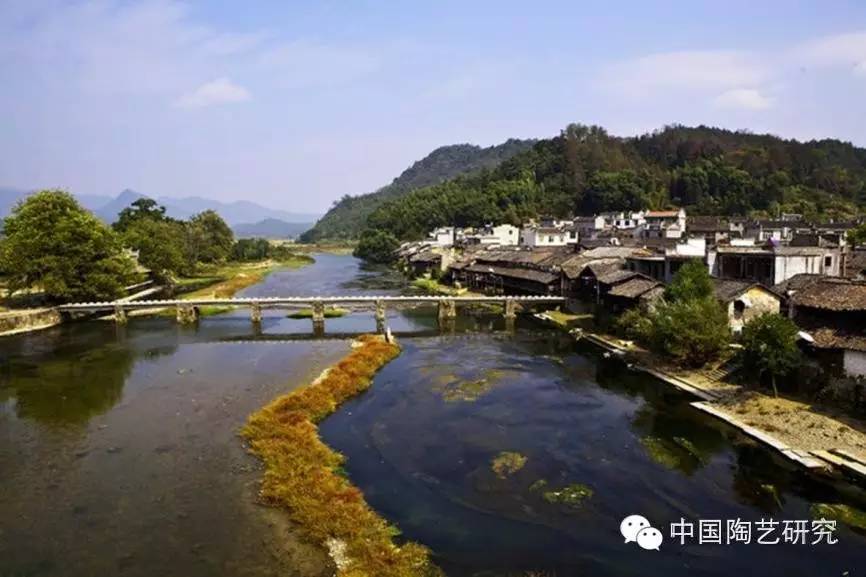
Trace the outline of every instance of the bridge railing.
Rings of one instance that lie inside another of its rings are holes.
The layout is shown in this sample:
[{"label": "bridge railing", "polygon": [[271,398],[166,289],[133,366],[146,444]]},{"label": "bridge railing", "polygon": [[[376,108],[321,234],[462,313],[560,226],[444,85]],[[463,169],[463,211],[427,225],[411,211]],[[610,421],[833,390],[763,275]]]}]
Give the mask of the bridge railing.
[{"label": "bridge railing", "polygon": [[503,303],[510,301],[521,303],[564,303],[566,298],[552,295],[548,296],[426,296],[383,295],[379,296],[364,295],[362,296],[317,296],[215,298],[185,299],[124,300],[70,303],[55,307],[61,312],[114,310],[119,307],[127,310],[184,306],[231,306],[246,307],[250,306],[309,305],[320,303],[329,305],[338,304],[374,304],[378,302],[406,304],[417,303],[438,303],[443,300],[466,304],[477,303]]}]

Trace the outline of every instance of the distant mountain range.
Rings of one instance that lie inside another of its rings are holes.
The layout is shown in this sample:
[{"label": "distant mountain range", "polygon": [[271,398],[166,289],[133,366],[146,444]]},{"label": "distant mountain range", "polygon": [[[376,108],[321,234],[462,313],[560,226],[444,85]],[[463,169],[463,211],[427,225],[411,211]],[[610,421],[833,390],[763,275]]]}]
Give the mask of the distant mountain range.
[{"label": "distant mountain range", "polygon": [[[295,237],[317,220],[320,215],[314,214],[294,213],[266,207],[250,201],[237,201],[228,203],[200,197],[173,198],[161,196],[153,199],[166,208],[167,214],[173,218],[186,219],[197,213],[210,209],[220,214],[233,229],[245,231],[238,236],[248,236],[259,230],[269,232],[258,236],[268,236],[272,238]],[[116,197],[81,194],[74,195],[82,205],[104,221],[109,223],[115,221],[119,212],[136,200],[148,196],[127,188]],[[30,195],[32,191],[20,189],[0,187],[0,218],[7,216],[18,201]]]},{"label": "distant mountain range", "polygon": [[321,218],[312,229],[301,235],[301,241],[314,242],[325,240],[355,239],[365,227],[368,216],[387,201],[402,197],[415,190],[444,182],[460,175],[477,173],[485,169],[493,169],[504,161],[530,149],[537,141],[529,140],[510,139],[501,144],[485,148],[469,144],[459,144],[440,147],[412,165],[389,184],[374,192],[357,196],[346,195]]},{"label": "distant mountain range", "polygon": [[304,223],[296,222],[287,222],[283,220],[271,218],[268,218],[255,223],[249,223],[237,224],[232,227],[236,237],[241,238],[255,238],[278,239],[296,238],[302,233],[312,227],[314,223],[312,220]]}]

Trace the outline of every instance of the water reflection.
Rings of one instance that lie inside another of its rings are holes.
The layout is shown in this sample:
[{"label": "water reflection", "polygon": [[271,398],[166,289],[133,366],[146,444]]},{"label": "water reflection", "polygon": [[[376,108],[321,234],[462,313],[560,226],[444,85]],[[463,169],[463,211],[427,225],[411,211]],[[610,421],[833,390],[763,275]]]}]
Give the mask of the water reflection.
[{"label": "water reflection", "polygon": [[[102,331],[107,341],[95,346],[91,340],[79,341],[64,338],[63,331],[55,330],[37,335],[32,335],[18,342],[28,344],[12,352],[7,345],[0,361],[0,391],[5,399],[15,399],[15,412],[18,417],[54,425],[83,425],[92,417],[106,412],[121,400],[124,384],[132,369],[136,357],[127,347],[108,336],[108,331]],[[3,346],[10,341],[4,339]]]},{"label": "water reflection", "polygon": [[[325,441],[348,456],[347,470],[375,508],[399,525],[406,537],[431,546],[439,562],[451,576],[516,574],[520,571],[540,571],[560,575],[684,574],[727,575],[737,572],[760,574],[840,573],[862,560],[866,540],[847,528],[840,528],[840,543],[831,550],[781,547],[776,550],[665,546],[649,559],[639,549],[623,547],[617,525],[624,516],[638,511],[661,525],[681,519],[756,519],[769,514],[788,519],[809,519],[812,501],[851,502],[853,495],[840,496],[834,487],[809,481],[759,448],[688,406],[687,398],[621,365],[577,353],[556,332],[537,335],[519,329],[513,337],[505,333],[444,336],[403,340],[404,352],[378,375],[373,389],[325,421],[321,428]],[[505,476],[496,472],[496,458],[507,453],[521,465]]]}]

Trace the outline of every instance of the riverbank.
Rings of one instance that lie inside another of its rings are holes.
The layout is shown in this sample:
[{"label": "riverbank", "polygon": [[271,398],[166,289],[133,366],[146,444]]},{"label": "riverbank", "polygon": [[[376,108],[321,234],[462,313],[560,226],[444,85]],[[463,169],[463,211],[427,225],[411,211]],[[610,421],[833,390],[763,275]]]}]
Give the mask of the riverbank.
[{"label": "riverbank", "polygon": [[753,438],[776,450],[785,457],[801,466],[820,472],[834,472],[866,482],[866,422],[841,414],[836,410],[818,405],[781,397],[776,398],[731,382],[723,370],[688,370],[676,367],[632,342],[576,326],[591,317],[587,315],[572,315],[556,311],[535,315],[541,320],[567,330],[577,338],[585,340],[623,358],[636,370],[640,370],[703,400],[691,403],[695,408],[726,422]]},{"label": "riverbank", "polygon": [[341,469],[344,459],[320,440],[317,424],[346,401],[368,389],[376,372],[400,353],[399,347],[377,336],[367,335],[353,342],[353,351],[308,386],[280,397],[250,417],[241,434],[249,443],[251,452],[261,458],[266,468],[260,494],[264,502],[287,509],[290,517],[310,539],[329,549],[339,576],[411,577],[437,574],[426,548],[415,543],[395,544],[392,538],[399,532],[369,507],[360,491],[345,476]]},{"label": "riverbank", "polygon": [[[281,269],[296,269],[314,263],[315,259],[307,255],[299,254],[286,259],[261,261],[245,263],[229,263],[203,269],[199,275],[182,279],[176,284],[176,291],[180,292],[179,298],[185,300],[207,298],[231,298],[239,291],[263,281],[268,274]],[[199,309],[199,316],[210,316],[231,311],[233,307],[223,306],[206,306]],[[129,314],[152,314],[154,311],[136,311]],[[167,315],[174,314],[174,311],[163,309],[158,312]],[[183,290],[193,287],[194,290]]]}]

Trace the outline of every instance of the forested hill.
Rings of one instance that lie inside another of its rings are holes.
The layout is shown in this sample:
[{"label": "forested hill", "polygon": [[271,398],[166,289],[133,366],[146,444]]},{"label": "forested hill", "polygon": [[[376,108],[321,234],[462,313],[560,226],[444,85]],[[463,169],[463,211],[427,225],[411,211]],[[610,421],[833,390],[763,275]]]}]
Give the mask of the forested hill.
[{"label": "forested hill", "polygon": [[302,242],[314,242],[326,239],[352,239],[357,238],[369,215],[386,201],[400,197],[414,190],[440,183],[460,175],[469,174],[492,168],[518,153],[528,150],[536,141],[511,139],[501,144],[485,148],[468,144],[449,145],[438,148],[421,160],[417,161],[390,184],[375,192],[353,197],[346,195],[339,201],[308,231],[301,236]]},{"label": "forested hill", "polygon": [[609,135],[600,127],[569,125],[559,136],[537,142],[532,148],[500,163],[496,168],[413,191],[397,200],[385,202],[368,217],[367,229],[390,232],[399,239],[421,238],[428,230],[441,225],[473,226],[491,222],[510,222],[516,224],[538,215],[567,216],[605,211],[685,206],[690,213],[773,217],[781,212],[796,212],[817,220],[848,219],[864,213],[866,205],[866,150],[834,139],[804,142],[701,126],[694,128],[674,126],[638,137],[622,138]]}]

